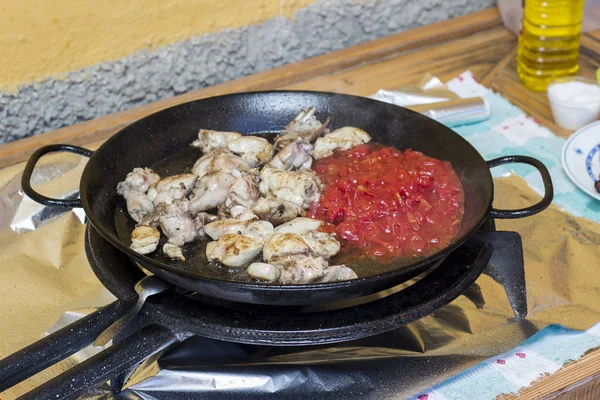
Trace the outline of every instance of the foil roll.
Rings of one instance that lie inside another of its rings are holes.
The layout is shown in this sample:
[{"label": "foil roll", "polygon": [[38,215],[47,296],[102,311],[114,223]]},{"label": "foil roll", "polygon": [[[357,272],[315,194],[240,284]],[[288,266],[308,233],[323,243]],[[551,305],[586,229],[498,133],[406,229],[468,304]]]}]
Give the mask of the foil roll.
[{"label": "foil roll", "polygon": [[380,101],[397,105],[413,110],[448,126],[453,127],[481,122],[487,120],[491,114],[491,107],[483,97],[461,98],[444,86],[439,79],[426,75],[418,86],[408,86],[392,91],[381,89],[369,97]]},{"label": "foil roll", "polygon": [[453,127],[481,122],[486,120],[490,117],[491,113],[489,104],[481,97],[464,99],[458,99],[441,102],[411,106],[406,107],[412,110],[418,112],[450,127]]}]

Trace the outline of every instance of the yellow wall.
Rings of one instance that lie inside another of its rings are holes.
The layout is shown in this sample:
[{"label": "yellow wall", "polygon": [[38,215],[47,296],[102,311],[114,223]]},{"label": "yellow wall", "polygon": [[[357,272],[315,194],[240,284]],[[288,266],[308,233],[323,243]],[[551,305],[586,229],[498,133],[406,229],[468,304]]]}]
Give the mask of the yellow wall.
[{"label": "yellow wall", "polygon": [[14,88],[20,84],[86,67],[102,61],[111,61],[142,49],[160,46],[186,39],[193,36],[258,23],[279,15],[292,16],[294,11],[316,0],[0,0],[0,88]]}]

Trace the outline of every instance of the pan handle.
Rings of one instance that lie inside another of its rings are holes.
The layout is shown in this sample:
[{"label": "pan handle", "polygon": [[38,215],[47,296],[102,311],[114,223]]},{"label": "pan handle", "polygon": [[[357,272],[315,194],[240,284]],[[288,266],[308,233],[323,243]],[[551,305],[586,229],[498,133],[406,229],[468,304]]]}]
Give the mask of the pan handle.
[{"label": "pan handle", "polygon": [[493,208],[490,211],[490,217],[497,219],[513,219],[526,217],[534,215],[546,209],[551,203],[554,195],[554,191],[551,177],[549,172],[543,163],[536,159],[531,157],[519,155],[510,155],[487,161],[488,168],[491,168],[510,163],[522,163],[530,165],[536,168],[541,175],[544,187],[544,196],[539,202],[531,206],[522,209],[510,210],[500,210]]},{"label": "pan handle", "polygon": [[33,189],[31,185],[31,178],[36,165],[40,158],[46,154],[54,152],[68,152],[78,154],[89,158],[93,155],[93,151],[77,146],[64,144],[54,144],[40,148],[31,155],[25,167],[22,177],[21,184],[23,192],[34,201],[45,206],[59,206],[71,208],[78,208],[82,207],[81,199],[56,199],[44,196]]}]

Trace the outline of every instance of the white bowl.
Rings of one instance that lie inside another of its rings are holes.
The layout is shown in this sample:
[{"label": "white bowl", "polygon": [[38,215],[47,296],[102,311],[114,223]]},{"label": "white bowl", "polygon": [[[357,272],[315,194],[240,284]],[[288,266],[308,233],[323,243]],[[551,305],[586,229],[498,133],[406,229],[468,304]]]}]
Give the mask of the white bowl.
[{"label": "white bowl", "polygon": [[600,115],[600,93],[592,99],[580,102],[569,101],[552,94],[551,87],[563,83],[575,81],[593,85],[600,88],[597,82],[594,80],[582,77],[565,77],[553,81],[548,87],[548,97],[553,117],[556,124],[565,129],[572,130],[578,129],[598,119]]}]

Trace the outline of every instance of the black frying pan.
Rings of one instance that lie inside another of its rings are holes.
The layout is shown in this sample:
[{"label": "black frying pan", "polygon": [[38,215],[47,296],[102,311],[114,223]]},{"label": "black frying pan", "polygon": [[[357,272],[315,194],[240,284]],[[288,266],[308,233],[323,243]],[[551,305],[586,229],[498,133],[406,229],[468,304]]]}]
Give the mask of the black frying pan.
[{"label": "black frying pan", "polygon": [[[149,271],[178,286],[210,296],[235,301],[260,304],[301,305],[335,301],[374,293],[402,283],[442,261],[446,255],[470,237],[488,216],[495,218],[520,218],[535,214],[545,209],[552,201],[553,189],[549,172],[539,160],[523,156],[508,156],[486,162],[468,142],[446,126],[413,111],[366,98],[330,93],[294,91],[277,91],[235,94],[204,99],[168,108],[137,121],[110,138],[95,152],[71,145],[52,145],[41,148],[32,155],[26,166],[22,182],[23,191],[35,201],[48,206],[83,207],[90,222],[101,235]],[[273,138],[300,110],[315,106],[319,120],[331,117],[329,128],[356,126],[370,133],[374,141],[401,149],[412,148],[433,157],[451,162],[462,183],[465,197],[464,215],[460,232],[453,244],[426,258],[383,264],[374,261],[349,264],[359,275],[359,279],[341,282],[300,285],[282,285],[251,282],[242,271],[233,273],[226,269],[207,262],[204,252],[204,244],[197,242],[186,245],[184,252],[187,262],[170,261],[159,251],[145,257],[131,250],[129,236],[134,227],[133,221],[127,216],[124,200],[116,194],[116,186],[134,167],[145,166],[154,168],[161,176],[178,173],[190,168],[201,155],[200,151],[188,145],[196,138],[199,128],[240,132],[244,134],[264,134]],[[70,200],[48,198],[34,191],[29,183],[36,163],[45,153],[67,151],[90,157],[80,181],[80,199]],[[534,166],[541,173],[546,194],[538,204],[519,210],[497,210],[492,208],[493,182],[489,168],[507,163],[525,163]]]}]

